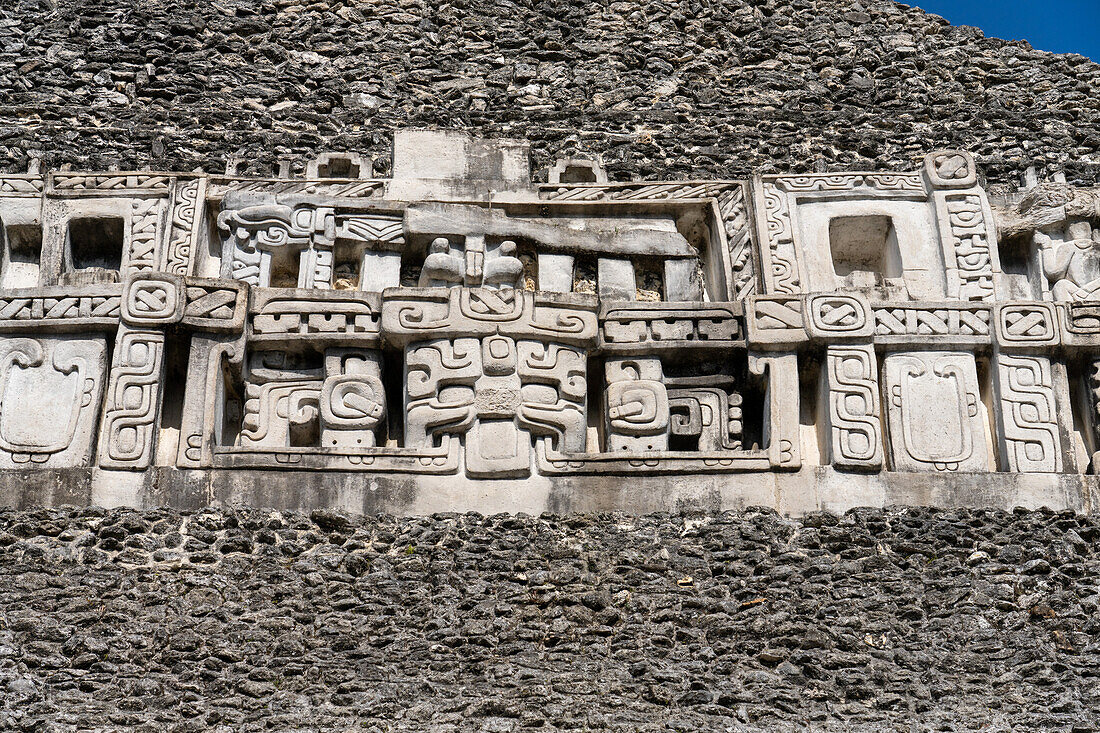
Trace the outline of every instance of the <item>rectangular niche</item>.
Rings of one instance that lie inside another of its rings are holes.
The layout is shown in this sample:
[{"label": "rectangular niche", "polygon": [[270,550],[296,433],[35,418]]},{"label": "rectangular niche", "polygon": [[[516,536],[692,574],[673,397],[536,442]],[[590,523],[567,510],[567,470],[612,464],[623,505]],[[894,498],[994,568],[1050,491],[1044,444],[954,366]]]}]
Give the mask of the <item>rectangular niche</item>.
[{"label": "rectangular niche", "polygon": [[0,288],[27,288],[36,287],[39,281],[42,240],[42,230],[40,225],[29,224],[25,225],[14,225],[6,227],[6,249],[2,275],[0,279]]},{"label": "rectangular niche", "polygon": [[[281,247],[270,254],[270,273],[267,285],[274,288],[294,288],[303,287],[300,282],[300,272],[302,256],[301,252],[291,247]],[[265,284],[261,279],[261,285]]]},{"label": "rectangular niche", "polygon": [[881,286],[887,278],[899,278],[903,276],[903,270],[897,235],[892,218],[884,215],[866,215],[833,217],[829,222],[829,241],[834,271],[838,278],[844,278],[846,284],[856,288]]},{"label": "rectangular niche", "polygon": [[352,246],[345,243],[339,243],[334,247],[333,260],[332,285],[334,290],[359,290],[361,284],[363,257],[362,247]]},{"label": "rectangular niche", "polygon": [[[1030,236],[1019,236],[1014,238],[1003,238],[998,241],[998,252],[1001,269],[1000,282],[1001,294],[1006,299],[1030,300],[1041,299],[1043,291],[1038,255],[1034,250],[1033,244]],[[1034,260],[1036,267],[1031,267]]]},{"label": "rectangular niche", "polygon": [[[67,269],[70,275],[67,279],[70,284],[117,281],[121,265],[125,240],[125,220],[120,217],[75,218],[69,221],[67,236]],[[71,276],[79,273],[77,278]]]},{"label": "rectangular niche", "polygon": [[938,231],[931,207],[925,201],[877,199],[873,200],[798,200],[795,238],[800,251],[803,286],[808,292],[831,292],[855,289],[863,292],[874,300],[937,300],[945,298],[947,282]]}]

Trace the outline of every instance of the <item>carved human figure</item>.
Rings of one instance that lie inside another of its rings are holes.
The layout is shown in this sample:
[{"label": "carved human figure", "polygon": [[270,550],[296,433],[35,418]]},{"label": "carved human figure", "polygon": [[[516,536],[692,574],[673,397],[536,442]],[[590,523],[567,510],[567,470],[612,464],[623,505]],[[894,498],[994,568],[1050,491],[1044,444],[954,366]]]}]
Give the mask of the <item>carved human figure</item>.
[{"label": "carved human figure", "polygon": [[424,262],[418,282],[419,287],[450,287],[463,284],[465,265],[464,259],[457,254],[451,252],[448,240],[442,236],[432,241],[429,249],[429,253]]},{"label": "carved human figure", "polygon": [[494,257],[486,262],[484,268],[483,285],[487,288],[499,289],[510,288],[521,289],[523,285],[523,263],[517,256],[517,248],[515,242],[509,240],[501,243]]},{"label": "carved human figure", "polygon": [[1100,298],[1100,241],[1095,240],[1089,221],[1081,221],[1070,224],[1066,229],[1066,238],[1058,243],[1049,235],[1040,231],[1035,232],[1035,240],[1042,250],[1043,273],[1051,284],[1051,292],[1056,301],[1080,302]]}]

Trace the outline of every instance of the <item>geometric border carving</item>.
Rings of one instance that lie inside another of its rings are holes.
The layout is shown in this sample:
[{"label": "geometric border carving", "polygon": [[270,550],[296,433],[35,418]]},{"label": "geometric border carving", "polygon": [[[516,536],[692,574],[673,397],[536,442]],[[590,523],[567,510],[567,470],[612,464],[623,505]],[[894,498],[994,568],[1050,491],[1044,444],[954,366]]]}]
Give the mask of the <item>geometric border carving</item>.
[{"label": "geometric border carving", "polygon": [[805,327],[804,302],[801,297],[779,296],[753,296],[748,299],[745,308],[745,318],[748,343],[754,347],[769,349],[796,346],[808,341],[808,335]]},{"label": "geometric border carving", "polygon": [[178,322],[183,315],[184,303],[182,296],[182,277],[160,272],[141,272],[130,275],[125,282],[121,307],[121,318],[124,323],[137,326],[165,325]]},{"label": "geometric border carving", "polygon": [[1003,347],[1026,346],[1049,346],[1059,343],[1059,332],[1055,305],[1051,303],[1035,302],[1005,302],[994,305],[995,333],[998,345]]},{"label": "geometric border carving", "polygon": [[805,311],[808,316],[807,327],[811,338],[823,339],[832,342],[850,339],[868,339],[873,335],[875,323],[869,302],[864,298],[856,295],[835,293],[837,294],[817,294],[808,297]]},{"label": "geometric border carving", "polygon": [[925,173],[930,185],[936,188],[970,188],[977,184],[976,167],[972,156],[965,151],[947,149],[934,151],[925,157]]},{"label": "geometric border carving", "polygon": [[238,332],[244,329],[248,302],[248,286],[241,282],[222,279],[193,278],[189,277],[184,280],[186,298],[182,318],[182,325],[199,330],[221,332]]}]

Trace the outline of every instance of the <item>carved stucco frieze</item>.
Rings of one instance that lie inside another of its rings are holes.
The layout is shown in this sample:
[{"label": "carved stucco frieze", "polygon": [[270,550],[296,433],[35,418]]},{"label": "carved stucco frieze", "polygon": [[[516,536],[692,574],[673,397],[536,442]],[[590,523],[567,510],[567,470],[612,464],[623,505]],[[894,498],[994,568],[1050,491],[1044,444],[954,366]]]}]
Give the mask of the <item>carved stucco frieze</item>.
[{"label": "carved stucco frieze", "polygon": [[893,353],[886,356],[883,364],[892,464],[894,470],[931,470],[947,472],[990,470],[985,425],[982,419],[983,406],[973,354],[929,351]]},{"label": "carved stucco frieze", "polygon": [[1033,355],[998,353],[993,361],[995,394],[998,404],[999,423],[997,431],[1004,470],[1016,472],[1043,473],[1059,473],[1063,471],[1067,428],[1060,426],[1057,417],[1059,403],[1066,405],[1068,393],[1059,401],[1056,392],[1061,386],[1049,358]]},{"label": "carved stucco frieze", "polygon": [[119,330],[110,369],[110,378],[100,434],[99,465],[105,468],[130,469],[143,469],[150,466],[154,455],[158,417],[162,400],[165,337],[161,331],[133,329],[127,326]]},{"label": "carved stucco frieze", "polygon": [[[1,241],[0,275],[28,286],[0,289],[0,462],[6,468],[76,468],[139,472],[158,465],[197,470],[263,469],[387,475],[489,491],[500,481],[559,487],[585,476],[628,490],[631,476],[732,476],[753,471],[854,474],[1006,472],[1041,474],[1085,472],[1100,442],[1095,353],[1100,346],[1099,207],[1071,187],[1042,185],[994,211],[971,156],[955,150],[934,151],[918,171],[756,175],[751,181],[611,182],[568,160],[549,185],[529,184],[516,145],[475,161],[453,133],[419,133],[455,155],[431,165],[395,162],[395,179],[370,180],[369,161],[349,153],[326,153],[304,179],[119,172],[10,176],[0,179],[0,215],[18,223]],[[42,244],[37,262],[29,262],[22,228],[41,217]]]},{"label": "carved stucco frieze", "polygon": [[856,470],[877,471],[883,467],[883,442],[877,357],[872,346],[864,345],[840,345],[827,347],[823,369],[826,407],[824,427],[828,435],[829,458],[832,465]]}]

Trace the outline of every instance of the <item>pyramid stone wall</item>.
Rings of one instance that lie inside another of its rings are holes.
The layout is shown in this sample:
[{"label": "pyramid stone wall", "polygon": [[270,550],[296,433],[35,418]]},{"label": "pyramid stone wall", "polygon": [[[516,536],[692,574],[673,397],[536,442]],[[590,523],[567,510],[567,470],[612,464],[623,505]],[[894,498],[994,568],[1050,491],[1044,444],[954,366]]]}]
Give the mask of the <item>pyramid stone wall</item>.
[{"label": "pyramid stone wall", "polygon": [[[770,509],[662,513],[514,514],[443,513],[399,518],[378,512],[409,497],[398,481],[384,498],[364,490],[365,518],[328,509],[295,512],[293,488],[252,481],[247,488],[261,506],[267,488],[287,502],[285,510],[199,507],[219,498],[180,470],[175,508],[35,507],[87,503],[90,468],[40,472],[10,468],[0,502],[0,627],[0,729],[59,731],[423,731],[620,730],[624,731],[1095,730],[1098,713],[1100,526],[1088,509],[1092,476],[1067,495],[1086,501],[1065,511],[1012,509],[1005,487],[1032,487],[995,471],[965,485],[968,494],[1002,509],[884,508],[784,517]],[[393,131],[423,125],[530,140],[538,177],[560,158],[602,156],[612,180],[741,179],[757,171],[918,170],[924,155],[941,147],[973,150],[1008,241],[1026,239],[1074,196],[1055,183],[1024,200],[1010,189],[1028,169],[1090,187],[1100,179],[1100,67],[1080,57],[1041,53],[892,3],[816,2],[320,2],[221,0],[210,3],[14,0],[0,8],[0,160],[9,175],[39,164],[79,189],[115,179],[66,177],[63,170],[153,169],[271,175],[281,164],[297,174],[323,150],[358,151],[378,176],[389,179]],[[84,361],[105,363],[130,326],[90,311],[122,296],[122,283],[84,285],[84,325],[112,331]],[[933,472],[902,488],[907,504],[941,499]],[[659,477],[647,477],[639,506],[659,495]],[[321,499],[348,499],[341,486],[323,481]],[[866,473],[834,487],[877,489]],[[766,497],[772,486],[764,475],[745,484]],[[195,301],[212,295],[187,276]],[[174,193],[183,176],[153,182]]]},{"label": "pyramid stone wall", "polygon": [[834,169],[907,169],[932,150],[946,146],[973,151],[992,183],[1013,181],[1032,164],[1042,176],[1064,169],[1071,182],[1094,183],[1100,178],[1099,66],[1081,56],[1049,54],[1020,43],[985,38],[980,32],[893,2],[832,0],[636,2],[413,0],[391,3],[228,0],[197,4],[104,0],[91,6],[77,0],[13,0],[0,10],[0,162],[9,172],[24,169],[29,157],[40,157],[50,169],[68,163],[79,169],[223,170],[228,156],[239,156],[256,173],[270,173],[284,156],[300,165],[318,150],[356,150],[379,158],[379,173],[387,174],[390,139],[397,128],[432,126],[532,140],[537,167],[577,152],[603,154],[616,180],[742,177],[753,169],[801,172]]}]

